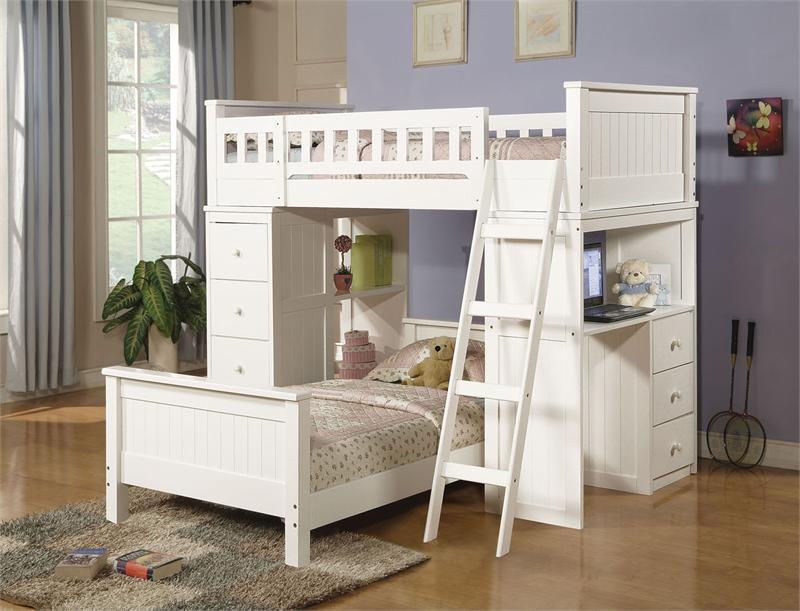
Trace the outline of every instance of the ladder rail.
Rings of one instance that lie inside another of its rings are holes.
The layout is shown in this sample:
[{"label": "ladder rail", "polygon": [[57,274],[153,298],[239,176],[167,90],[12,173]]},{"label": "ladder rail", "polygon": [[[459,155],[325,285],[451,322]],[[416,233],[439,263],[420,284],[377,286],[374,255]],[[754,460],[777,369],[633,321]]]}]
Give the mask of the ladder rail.
[{"label": "ladder rail", "polygon": [[443,472],[443,464],[449,460],[455,423],[458,398],[454,391],[457,382],[463,372],[469,340],[469,304],[477,289],[484,252],[484,240],[481,235],[481,229],[488,218],[495,189],[496,160],[491,159],[486,161],[484,173],[481,198],[477,210],[464,292],[462,300],[452,366],[435,465],[424,538],[425,543],[437,538],[445,483]]}]

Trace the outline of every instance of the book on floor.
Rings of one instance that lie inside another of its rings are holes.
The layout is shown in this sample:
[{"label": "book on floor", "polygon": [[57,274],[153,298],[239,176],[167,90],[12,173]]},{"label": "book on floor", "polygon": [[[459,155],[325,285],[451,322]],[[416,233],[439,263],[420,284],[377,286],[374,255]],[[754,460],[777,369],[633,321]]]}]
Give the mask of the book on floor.
[{"label": "book on floor", "polygon": [[178,573],[182,570],[182,558],[180,557],[144,549],[138,549],[118,556],[113,563],[113,569],[118,573],[141,579],[154,581],[166,578]]},{"label": "book on floor", "polygon": [[88,580],[92,579],[106,564],[108,550],[104,547],[85,547],[76,549],[71,552],[56,566],[55,573],[56,578],[63,579]]}]

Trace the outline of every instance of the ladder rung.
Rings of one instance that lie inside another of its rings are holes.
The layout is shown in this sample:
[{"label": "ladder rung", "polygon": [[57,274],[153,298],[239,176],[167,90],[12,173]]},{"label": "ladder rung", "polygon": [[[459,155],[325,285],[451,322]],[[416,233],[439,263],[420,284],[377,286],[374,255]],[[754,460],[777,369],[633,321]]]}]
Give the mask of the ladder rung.
[{"label": "ladder rung", "polygon": [[531,320],[533,317],[533,306],[529,304],[518,304],[494,302],[472,301],[469,306],[468,311],[470,315],[524,320]]},{"label": "ladder rung", "polygon": [[442,468],[442,476],[460,480],[506,487],[508,480],[509,475],[507,471],[459,463],[445,462]]},{"label": "ladder rung", "polygon": [[520,388],[515,386],[484,383],[460,380],[456,382],[455,394],[462,396],[517,402],[520,396]]},{"label": "ladder rung", "polygon": [[486,238],[519,240],[542,241],[544,238],[546,227],[542,225],[524,225],[483,223],[481,231],[481,237]]}]

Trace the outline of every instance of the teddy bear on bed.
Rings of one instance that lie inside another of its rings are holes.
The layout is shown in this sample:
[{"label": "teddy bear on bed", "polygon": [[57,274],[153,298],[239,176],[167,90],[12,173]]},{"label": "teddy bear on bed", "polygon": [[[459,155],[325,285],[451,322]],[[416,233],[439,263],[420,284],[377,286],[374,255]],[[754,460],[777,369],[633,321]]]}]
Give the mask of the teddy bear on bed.
[{"label": "teddy bear on bed", "polygon": [[649,265],[645,260],[633,258],[617,264],[616,271],[619,275],[620,282],[613,285],[612,292],[618,295],[619,304],[627,306],[652,307],[656,303],[660,288],[658,284],[650,281],[650,270]]},{"label": "teddy bear on bed", "polygon": [[404,385],[424,386],[444,390],[448,389],[454,351],[454,339],[447,337],[435,337],[429,342],[430,355],[422,361],[410,368],[409,373],[410,379],[405,380]]}]

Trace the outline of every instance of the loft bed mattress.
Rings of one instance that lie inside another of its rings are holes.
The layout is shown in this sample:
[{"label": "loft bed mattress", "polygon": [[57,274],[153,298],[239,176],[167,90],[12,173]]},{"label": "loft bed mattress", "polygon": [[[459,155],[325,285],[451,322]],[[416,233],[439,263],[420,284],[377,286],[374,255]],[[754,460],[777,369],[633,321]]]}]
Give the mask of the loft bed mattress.
[{"label": "loft bed mattress", "polygon": [[[425,459],[436,454],[447,392],[436,389],[364,380],[330,380],[296,387],[311,391],[311,462],[310,466],[311,492],[319,491]],[[454,450],[482,442],[484,438],[484,411],[476,401],[461,397],[460,401],[453,445]]]},{"label": "loft bed mattress", "polygon": [[[540,135],[519,137],[489,138],[489,158],[501,160],[553,160],[566,158],[566,138],[562,136],[545,137]],[[447,159],[449,154],[449,136],[443,133],[436,136],[433,151],[433,160]],[[386,132],[383,146],[382,161],[391,161],[397,158],[397,142],[392,133]],[[358,138],[358,161],[372,161],[372,144],[371,135]],[[409,161],[417,161],[422,159],[422,138],[409,138],[407,146],[407,156]],[[337,139],[334,148],[334,161],[345,161],[347,157],[347,138],[343,136]],[[247,137],[247,147],[245,155],[245,163],[255,163],[259,159],[255,139]],[[460,144],[460,160],[469,160],[471,152],[469,136],[462,136]],[[236,143],[230,140],[226,144],[226,163],[235,163],[237,159]],[[288,162],[297,162],[301,160],[299,143],[290,142]],[[312,162],[323,161],[323,146],[319,142],[314,144],[310,158]],[[267,144],[266,161],[273,162],[273,148],[271,142]],[[350,174],[349,178],[359,178]]]}]

